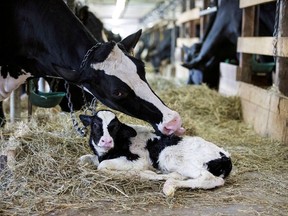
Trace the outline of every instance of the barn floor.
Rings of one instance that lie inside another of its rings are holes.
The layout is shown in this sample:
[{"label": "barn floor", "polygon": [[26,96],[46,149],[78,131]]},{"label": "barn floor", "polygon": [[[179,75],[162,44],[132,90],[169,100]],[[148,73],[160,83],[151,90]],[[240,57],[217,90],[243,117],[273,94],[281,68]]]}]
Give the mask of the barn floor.
[{"label": "barn floor", "polygon": [[[179,112],[183,119],[183,124],[188,135],[198,135],[223,147],[231,153],[234,167],[231,174],[223,187],[210,190],[197,190],[185,189],[177,190],[174,197],[165,197],[161,191],[164,182],[142,180],[138,178],[128,178],[124,176],[113,176],[99,172],[92,166],[81,166],[77,164],[77,158],[84,154],[90,153],[87,143],[87,138],[80,138],[72,129],[69,114],[64,114],[54,109],[37,109],[28,125],[26,118],[14,125],[8,124],[1,132],[0,151],[7,152],[7,149],[16,153],[15,161],[8,161],[9,166],[0,173],[0,215],[67,215],[71,216],[98,215],[162,215],[246,215],[287,215],[288,209],[288,146],[276,141],[260,137],[248,126],[244,124],[241,118],[241,112],[239,99],[234,97],[223,97],[204,86],[198,87],[189,87],[163,79],[151,79],[153,87],[167,105]],[[144,124],[142,122],[123,115],[119,115],[121,119],[129,123]]]}]

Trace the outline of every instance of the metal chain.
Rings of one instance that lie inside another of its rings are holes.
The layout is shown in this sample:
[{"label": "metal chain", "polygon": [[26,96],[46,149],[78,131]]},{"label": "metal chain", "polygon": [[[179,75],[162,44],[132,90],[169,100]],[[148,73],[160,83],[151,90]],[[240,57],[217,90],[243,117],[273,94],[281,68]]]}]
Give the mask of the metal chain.
[{"label": "metal chain", "polygon": [[84,56],[82,61],[80,65],[80,71],[83,70],[87,63],[87,61],[91,53],[100,46],[101,46],[102,43],[98,42],[98,43],[89,49]]},{"label": "metal chain", "polygon": [[86,97],[85,92],[83,85],[81,85],[82,95],[84,101],[85,107],[84,111],[86,115],[88,110],[89,112],[90,110],[92,116],[93,115],[96,113],[96,109],[97,99],[95,96],[90,103],[88,102]]},{"label": "metal chain", "polygon": [[67,93],[66,92],[66,97],[68,101],[68,106],[70,110],[70,118],[71,116],[73,126],[76,131],[80,136],[84,137],[86,134],[86,128],[85,126],[81,128],[77,125],[79,125],[76,119],[76,116],[74,111],[72,102],[71,101],[71,95],[69,89],[69,84],[65,79],[65,86]]},{"label": "metal chain", "polygon": [[[68,101],[68,106],[70,110],[70,118],[71,116],[73,126],[77,133],[82,137],[86,135],[86,131],[87,131],[85,126],[81,128],[80,128],[77,120],[76,119],[75,113],[73,108],[73,104],[71,100],[71,96],[69,84],[65,79],[66,96],[66,97]],[[85,115],[88,110],[91,111],[91,112],[93,116],[96,112],[96,105],[97,101],[96,97],[94,97],[89,105],[88,104],[83,86],[82,84],[81,86],[83,98],[85,105]],[[98,43],[89,49],[84,56],[82,61],[80,65],[79,72],[80,72],[83,70],[87,63],[89,57],[92,52],[100,46],[101,46],[101,43],[99,41]]]}]

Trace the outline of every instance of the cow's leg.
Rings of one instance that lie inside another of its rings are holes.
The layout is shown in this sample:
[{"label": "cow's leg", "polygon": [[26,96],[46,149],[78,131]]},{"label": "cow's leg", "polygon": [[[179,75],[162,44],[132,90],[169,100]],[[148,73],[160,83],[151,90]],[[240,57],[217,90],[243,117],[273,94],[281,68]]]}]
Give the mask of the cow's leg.
[{"label": "cow's leg", "polygon": [[194,179],[183,180],[179,180],[173,179],[171,178],[166,181],[163,187],[163,191],[165,195],[169,196],[173,196],[177,188],[189,188],[193,189],[197,188],[204,189],[210,189],[224,185],[225,180],[223,178],[214,176],[214,175],[207,171],[203,171],[199,177]]},{"label": "cow's leg", "polygon": [[155,180],[166,180],[171,178],[174,179],[183,180],[187,178],[187,177],[184,176],[176,172],[174,172],[166,174],[159,174],[153,171],[149,170],[144,170],[139,173],[140,177],[144,179]]},{"label": "cow's leg", "polygon": [[81,166],[82,165],[91,163],[94,164],[97,168],[99,164],[98,157],[97,155],[86,154],[88,155],[84,155],[80,157],[78,162]]}]

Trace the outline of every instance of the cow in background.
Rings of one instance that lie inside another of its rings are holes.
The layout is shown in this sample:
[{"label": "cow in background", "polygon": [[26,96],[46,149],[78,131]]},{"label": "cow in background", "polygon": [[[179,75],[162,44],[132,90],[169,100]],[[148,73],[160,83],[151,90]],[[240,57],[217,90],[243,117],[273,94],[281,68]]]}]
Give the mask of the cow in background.
[{"label": "cow in background", "polygon": [[[140,43],[142,43],[135,55],[139,58],[143,58],[146,61],[151,63],[153,67],[156,74],[160,72],[160,67],[162,62],[166,60],[170,61],[171,55],[172,36],[172,32],[173,28],[168,28],[163,30],[164,31],[160,33],[160,29],[152,29],[144,33],[140,40]],[[176,38],[179,33],[179,28],[175,26],[176,36]]]},{"label": "cow in background", "polygon": [[[216,15],[211,17],[208,28],[201,42],[202,43],[195,44],[190,48],[184,48],[184,52],[186,52],[186,58],[184,61],[183,66],[190,70],[188,82],[190,84],[197,84],[206,83],[209,87],[218,89],[220,74],[219,67],[220,63],[228,59],[238,65],[237,46],[237,38],[241,35],[242,11],[239,7],[239,0],[221,0],[218,5],[218,9]],[[275,16],[275,3],[272,3],[260,5],[259,28],[259,36],[265,36],[272,35]]]},{"label": "cow in background", "polygon": [[90,11],[88,6],[84,5],[85,6],[77,5],[75,9],[75,14],[81,21],[84,25],[97,40],[101,42],[108,41],[112,41],[119,42],[121,41],[121,37],[119,34],[115,34],[111,31],[104,27],[104,25],[102,21],[98,18],[96,16],[93,12]]}]

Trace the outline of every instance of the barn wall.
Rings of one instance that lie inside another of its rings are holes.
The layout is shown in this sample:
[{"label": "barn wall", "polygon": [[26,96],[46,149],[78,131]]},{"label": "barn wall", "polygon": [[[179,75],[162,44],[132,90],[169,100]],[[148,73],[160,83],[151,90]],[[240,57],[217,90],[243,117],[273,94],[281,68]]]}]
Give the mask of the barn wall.
[{"label": "barn wall", "polygon": [[[240,0],[240,5],[243,9],[243,17],[242,36],[238,40],[238,44],[237,49],[240,53],[241,59],[239,67],[225,63],[221,63],[220,68],[221,74],[219,92],[225,95],[235,95],[240,96],[242,107],[243,118],[245,122],[253,127],[256,132],[263,136],[267,136],[281,141],[288,144],[288,99],[284,92],[280,93],[277,87],[278,84],[283,82],[286,78],[283,67],[287,64],[288,59],[287,48],[288,39],[286,33],[279,36],[275,54],[273,45],[274,37],[253,37],[254,27],[254,15],[255,10],[254,6],[261,3],[271,2],[271,0],[253,0],[255,1]],[[278,79],[280,79],[273,88],[261,88],[253,84],[253,75],[251,69],[251,58],[253,53],[265,55],[275,55],[282,60],[276,62],[276,68],[283,77]],[[288,14],[287,8],[287,4],[286,7],[282,7],[279,24],[281,28],[287,28],[287,25],[283,26],[284,21],[280,20]],[[286,88],[287,86],[287,82],[285,82]],[[285,1],[279,1],[283,3]]]}]

